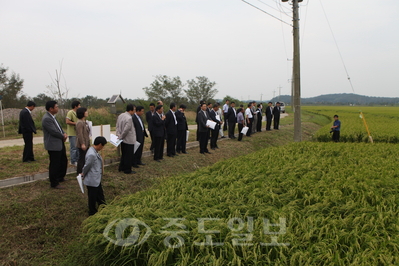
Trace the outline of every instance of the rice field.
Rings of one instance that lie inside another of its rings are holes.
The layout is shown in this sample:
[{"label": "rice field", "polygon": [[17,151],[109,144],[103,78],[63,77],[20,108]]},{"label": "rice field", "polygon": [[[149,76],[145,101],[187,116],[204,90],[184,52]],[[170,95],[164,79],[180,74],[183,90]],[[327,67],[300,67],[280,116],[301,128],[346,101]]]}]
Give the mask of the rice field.
[{"label": "rice field", "polygon": [[[397,165],[399,161],[399,150],[395,145],[387,143],[330,143],[302,142],[262,150],[248,155],[223,161],[189,174],[179,175],[165,180],[157,187],[119,198],[104,208],[99,213],[85,220],[79,248],[80,258],[87,258],[81,265],[307,265],[399,265],[399,190]],[[351,115],[342,115],[343,121]],[[349,124],[343,123],[343,128]]]},{"label": "rice field", "polygon": [[340,140],[343,142],[370,142],[366,128],[363,120],[360,116],[360,112],[362,112],[373,140],[374,142],[383,143],[399,143],[399,107],[369,107],[347,106],[307,106],[302,109],[312,113],[323,115],[331,119],[331,123],[326,125],[313,135],[315,140],[325,142],[331,141],[331,136],[329,132],[331,127],[334,115],[337,114],[341,122],[341,135]]}]

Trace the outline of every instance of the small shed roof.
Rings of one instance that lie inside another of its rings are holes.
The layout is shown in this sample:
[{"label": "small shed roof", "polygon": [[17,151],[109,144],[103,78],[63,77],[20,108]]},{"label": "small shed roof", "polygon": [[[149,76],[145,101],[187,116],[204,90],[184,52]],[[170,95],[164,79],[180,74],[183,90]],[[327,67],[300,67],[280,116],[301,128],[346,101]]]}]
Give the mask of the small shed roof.
[{"label": "small shed roof", "polygon": [[112,96],[107,103],[109,104],[113,104],[116,103],[118,99],[121,99],[124,104],[125,102],[121,95],[120,94],[118,95],[112,95]]}]

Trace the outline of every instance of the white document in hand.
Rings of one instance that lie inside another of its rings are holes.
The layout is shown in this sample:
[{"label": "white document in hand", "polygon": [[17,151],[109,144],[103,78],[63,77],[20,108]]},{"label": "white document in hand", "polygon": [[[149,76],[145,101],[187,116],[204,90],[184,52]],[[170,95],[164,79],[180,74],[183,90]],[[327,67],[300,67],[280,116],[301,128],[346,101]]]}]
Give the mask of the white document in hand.
[{"label": "white document in hand", "polygon": [[241,132],[241,133],[245,135],[247,132],[249,128],[246,126],[245,127],[244,126]]},{"label": "white document in hand", "polygon": [[211,120],[207,120],[206,126],[207,126],[212,129],[215,129],[216,124],[217,123]]},{"label": "white document in hand", "polygon": [[136,141],[134,145],[134,153],[136,153],[137,149],[140,147],[141,143],[137,141]]},{"label": "white document in hand", "polygon": [[116,135],[112,134],[110,134],[110,140],[109,142],[115,146],[118,147],[123,140],[118,139],[118,137]]},{"label": "white document in hand", "polygon": [[80,173],[77,177],[76,177],[82,193],[84,193],[83,183],[82,178]]}]

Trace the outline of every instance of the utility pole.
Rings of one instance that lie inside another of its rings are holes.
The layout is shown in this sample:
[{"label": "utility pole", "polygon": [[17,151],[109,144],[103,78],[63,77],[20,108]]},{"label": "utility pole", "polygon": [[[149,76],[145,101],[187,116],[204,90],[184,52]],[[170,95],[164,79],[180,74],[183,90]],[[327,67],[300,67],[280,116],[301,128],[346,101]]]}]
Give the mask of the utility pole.
[{"label": "utility pole", "polygon": [[262,96],[260,98],[260,102],[262,102],[262,98],[263,94],[259,95]]},{"label": "utility pole", "polygon": [[278,88],[279,90],[278,101],[280,101],[281,89],[282,88],[280,84]]},{"label": "utility pole", "polygon": [[294,141],[299,143],[302,139],[301,134],[302,133],[301,128],[301,96],[300,73],[300,57],[299,34],[299,6],[298,2],[302,2],[302,0],[293,0],[293,48],[294,60],[293,64],[294,66],[293,70],[294,88],[294,111],[295,109],[294,118]]},{"label": "utility pole", "polygon": [[[293,104],[292,104],[294,111],[294,141],[299,142],[302,140],[301,135],[301,108],[300,110],[301,102],[301,97],[300,74],[300,57],[299,34],[299,5],[298,3],[304,0],[292,0],[293,16],[293,78],[292,76],[293,82]],[[282,2],[286,2],[289,0],[282,0]]]}]

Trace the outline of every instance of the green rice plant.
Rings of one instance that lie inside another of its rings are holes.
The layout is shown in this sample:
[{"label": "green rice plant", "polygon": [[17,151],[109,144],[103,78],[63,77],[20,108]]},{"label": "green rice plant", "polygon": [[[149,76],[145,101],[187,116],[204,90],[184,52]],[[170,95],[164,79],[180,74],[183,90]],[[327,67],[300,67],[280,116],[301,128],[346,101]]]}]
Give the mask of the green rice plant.
[{"label": "green rice plant", "polygon": [[399,238],[397,238],[399,217],[399,191],[397,166],[399,155],[399,150],[391,144],[381,143],[370,145],[363,143],[326,143],[302,142],[279,147],[264,149],[248,155],[220,162],[190,174],[179,175],[165,180],[154,188],[120,198],[103,207],[100,212],[86,220],[81,238],[81,258],[90,258],[81,265],[292,265],[398,265]]},{"label": "green rice plant", "polygon": [[341,132],[340,141],[345,142],[370,142],[366,128],[361,117],[359,116],[361,110],[365,118],[373,140],[373,142],[395,143],[399,143],[399,107],[368,107],[346,106],[308,106],[304,108],[305,112],[317,114],[325,116],[326,118],[330,117],[331,121],[315,133],[314,138],[316,141],[327,142],[331,141],[330,127],[332,126],[333,116],[337,113],[341,122]]}]

